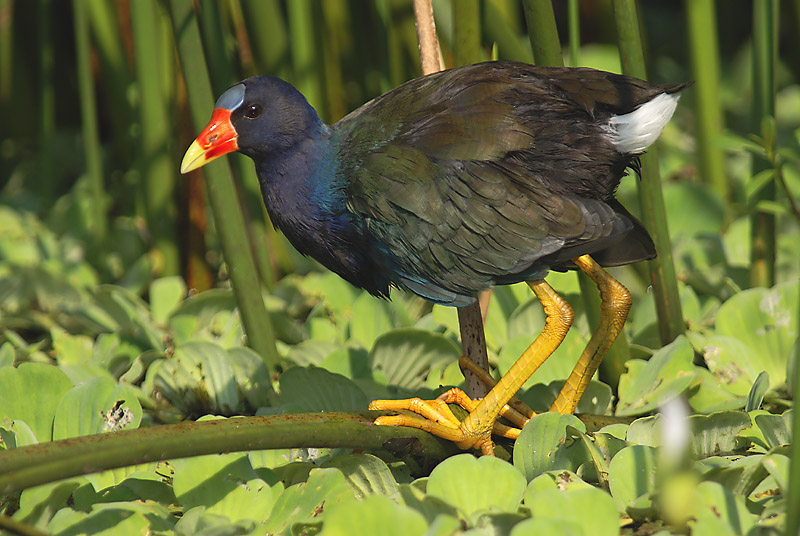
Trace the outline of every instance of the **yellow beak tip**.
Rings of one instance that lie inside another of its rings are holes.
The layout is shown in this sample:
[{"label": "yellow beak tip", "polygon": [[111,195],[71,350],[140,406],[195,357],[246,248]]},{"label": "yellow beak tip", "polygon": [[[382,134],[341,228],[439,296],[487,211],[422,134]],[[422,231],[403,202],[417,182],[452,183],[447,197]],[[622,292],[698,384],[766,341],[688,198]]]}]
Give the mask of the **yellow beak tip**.
[{"label": "yellow beak tip", "polygon": [[183,175],[205,165],[208,161],[205,157],[205,152],[198,142],[195,140],[187,150],[182,160],[180,170]]}]

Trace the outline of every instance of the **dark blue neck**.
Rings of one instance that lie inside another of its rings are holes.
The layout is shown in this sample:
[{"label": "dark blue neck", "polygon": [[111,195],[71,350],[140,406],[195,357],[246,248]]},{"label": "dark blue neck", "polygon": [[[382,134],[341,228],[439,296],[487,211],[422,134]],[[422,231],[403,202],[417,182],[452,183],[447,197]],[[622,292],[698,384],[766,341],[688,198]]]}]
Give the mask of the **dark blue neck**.
[{"label": "dark blue neck", "polygon": [[298,251],[314,258],[345,279],[376,294],[388,295],[388,281],[382,280],[369,256],[370,247],[361,222],[346,209],[346,178],[339,173],[336,150],[330,127],[320,121],[319,125],[303,140],[290,149],[268,159],[260,158],[255,160],[263,198],[273,224],[283,232]]}]

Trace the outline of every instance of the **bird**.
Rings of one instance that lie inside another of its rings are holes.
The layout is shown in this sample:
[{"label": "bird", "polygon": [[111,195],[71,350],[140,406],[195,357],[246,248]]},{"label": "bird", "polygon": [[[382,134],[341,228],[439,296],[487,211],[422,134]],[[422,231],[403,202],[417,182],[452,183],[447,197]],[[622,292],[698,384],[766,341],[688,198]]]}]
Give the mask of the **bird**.
[{"label": "bird", "polygon": [[[647,230],[615,197],[616,189],[629,168],[638,169],[638,157],[654,143],[673,114],[686,83],[659,84],[589,68],[544,67],[509,61],[491,61],[450,69],[413,79],[370,101],[332,125],[326,124],[298,90],[280,78],[265,75],[250,77],[228,88],[217,100],[210,121],[186,151],[180,170],[185,174],[235,150],[253,159],[262,195],[271,220],[301,254],[310,256],[355,286],[386,299],[395,286],[440,305],[462,307],[473,303],[478,293],[493,286],[526,282],[544,307],[546,322],[541,333],[485,397],[475,401],[456,388],[434,400],[374,400],[369,407],[400,413],[378,417],[374,424],[419,428],[456,443],[461,448],[493,455],[492,433],[514,439],[529,415],[509,407],[515,393],[560,344],[572,324],[573,313],[568,303],[544,280],[549,271],[582,270],[597,284],[601,297],[601,321],[550,410],[573,414],[583,392],[624,323],[631,305],[630,293],[603,268],[652,259],[657,253]],[[462,421],[448,408],[450,403],[459,404],[469,412]],[[516,427],[497,422],[500,415],[509,419]]]}]

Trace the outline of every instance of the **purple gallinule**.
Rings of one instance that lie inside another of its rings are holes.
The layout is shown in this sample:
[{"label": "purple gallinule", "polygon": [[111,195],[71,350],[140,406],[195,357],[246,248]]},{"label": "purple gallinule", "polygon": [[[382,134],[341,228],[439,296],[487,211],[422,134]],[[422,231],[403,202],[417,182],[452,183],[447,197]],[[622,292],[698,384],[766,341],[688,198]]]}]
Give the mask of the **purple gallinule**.
[{"label": "purple gallinule", "polygon": [[[265,204],[272,221],[301,253],[309,255],[351,283],[384,298],[395,285],[436,303],[457,307],[472,303],[478,292],[493,286],[526,281],[543,305],[547,318],[543,332],[483,400],[473,401],[453,390],[439,400],[374,401],[372,409],[410,410],[418,414],[380,417],[376,423],[417,427],[456,442],[460,446],[492,454],[491,432],[514,438],[519,433],[495,422],[499,414],[513,416],[505,404],[563,340],[574,318],[570,306],[543,280],[549,270],[582,269],[596,282],[602,296],[602,320],[550,410],[571,413],[627,317],[631,302],[629,292],[602,268],[654,258],[655,248],[645,228],[613,197],[620,179],[657,138],[674,112],[683,84],[658,84],[586,68],[550,68],[498,61],[457,68],[414,79],[367,103],[332,126],[324,124],[303,96],[292,85],[272,76],[254,76],[230,87],[218,100],[210,122],[187,151],[180,171],[189,172],[233,150],[253,158]],[[454,416],[445,402],[458,402],[470,412],[462,422]]]}]

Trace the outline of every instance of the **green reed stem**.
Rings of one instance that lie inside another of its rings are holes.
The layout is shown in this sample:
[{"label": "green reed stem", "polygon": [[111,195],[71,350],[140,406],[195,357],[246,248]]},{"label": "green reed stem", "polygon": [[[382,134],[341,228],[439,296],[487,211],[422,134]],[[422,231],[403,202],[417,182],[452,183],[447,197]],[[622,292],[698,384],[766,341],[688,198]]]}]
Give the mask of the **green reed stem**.
[{"label": "green reed stem", "polygon": [[160,275],[175,275],[180,273],[180,261],[177,243],[177,209],[175,199],[176,175],[168,148],[172,137],[162,83],[163,70],[161,64],[163,42],[160,32],[158,6],[154,0],[138,0],[130,4],[130,9],[135,59],[135,68],[140,94],[139,112],[141,127],[141,142],[142,152],[139,163],[144,187],[144,203],[149,230],[152,236],[153,247],[160,253],[162,264]]},{"label": "green reed stem", "polygon": [[381,449],[388,439],[415,438],[409,454],[440,460],[455,453],[456,446],[420,430],[373,425],[374,418],[387,412],[329,412],[324,413],[280,415],[188,422],[78,437],[12,449],[0,456],[0,496],[41,484],[109,469],[149,462],[224,452],[241,452],[255,450],[312,447],[332,447],[367,449]]},{"label": "green reed stem", "polygon": [[306,98],[311,105],[316,109],[320,117],[327,118],[327,110],[318,67],[316,51],[316,33],[314,25],[314,15],[311,0],[295,0],[287,3],[290,41],[290,52],[294,71],[293,84]]},{"label": "green reed stem", "polygon": [[87,11],[87,0],[74,0],[73,5],[74,26],[76,45],[76,58],[83,137],[84,154],[92,199],[91,206],[91,220],[89,224],[89,229],[94,241],[94,245],[98,246],[105,237],[107,231],[106,214],[106,197],[103,174],[100,142],[98,128],[98,116],[96,108],[96,100],[91,65],[90,35]]},{"label": "green reed stem", "polygon": [[580,65],[580,17],[579,0],[569,0],[568,5],[568,19],[569,39],[570,61],[571,66],[576,67]]},{"label": "green reed stem", "polygon": [[453,67],[471,64],[481,60],[481,36],[480,13],[480,4],[478,0],[461,0],[453,4],[454,41],[453,45],[454,63]]},{"label": "green reed stem", "polygon": [[487,0],[484,4],[484,15],[483,22],[487,38],[498,45],[500,58],[510,60],[533,63],[533,55],[530,48],[515,29],[515,25],[508,19],[500,6],[505,5],[498,0]]},{"label": "green reed stem", "polygon": [[[235,155],[229,159],[240,181],[246,203],[241,206],[245,211],[249,240],[255,259],[260,278],[266,288],[271,289],[276,278],[272,271],[268,246],[267,227],[262,216],[264,212],[258,179],[251,160]],[[200,21],[205,52],[209,67],[214,95],[219,95],[226,89],[240,79],[233,67],[235,63],[233,55],[228,52],[222,14],[218,0],[202,0]]]},{"label": "green reed stem", "polygon": [[[101,76],[100,80],[104,95],[108,100],[108,107],[115,111],[107,117],[112,130],[112,143],[115,156],[115,164],[120,169],[129,169],[133,161],[136,143],[132,135],[131,125],[135,123],[135,114],[128,96],[133,82],[133,74],[127,60],[123,45],[124,39],[120,37],[114,5],[106,0],[89,0],[86,7],[92,34],[94,49],[99,60]],[[133,208],[133,201],[129,204]]]},{"label": "green reed stem", "polygon": [[[789,487],[786,502],[787,506],[800,504],[800,406],[797,402],[800,398],[800,337],[795,341],[794,362],[789,368],[790,375],[787,380],[794,403],[791,428],[793,437],[790,441],[790,451]],[[800,508],[788,506],[785,535],[800,534]],[[800,310],[796,311],[798,333],[800,333]]]},{"label": "green reed stem", "polygon": [[41,173],[38,187],[43,204],[46,208],[52,203],[56,190],[55,164],[52,158],[51,144],[55,130],[55,110],[54,61],[53,38],[51,28],[52,17],[50,13],[51,0],[39,0],[38,7],[38,40],[40,48],[38,58],[39,79],[38,128],[38,139],[42,156],[40,161],[41,167]]},{"label": "green reed stem", "polygon": [[[658,165],[657,147],[651,147],[646,154],[641,156],[642,172],[638,190],[641,208],[642,219],[654,241],[658,257],[648,263],[655,297],[660,337],[663,344],[669,343],[685,331],[678,290]],[[613,5],[623,73],[643,79],[647,78],[635,0],[613,0]]]},{"label": "green reed stem", "polygon": [[542,66],[563,66],[563,60],[558,32],[556,25],[552,2],[551,0],[523,0],[524,12],[535,63]]},{"label": "green reed stem", "polygon": [[715,0],[687,0],[685,3],[688,23],[692,65],[692,76],[696,83],[694,87],[694,99],[697,130],[698,166],[702,180],[715,190],[722,199],[730,200],[730,187],[725,173],[723,149],[716,143],[722,132],[723,126],[723,118],[720,100],[720,73],[719,56],[715,10]]},{"label": "green reed stem", "polygon": [[[272,326],[264,305],[252,250],[248,241],[245,219],[241,209],[232,178],[228,159],[221,159],[204,167],[209,199],[233,286],[248,341],[248,345],[260,354],[271,374],[275,372],[279,360]],[[170,0],[169,4],[182,71],[186,84],[189,106],[195,131],[199,132],[208,121],[214,100],[197,22],[191,0]]]},{"label": "green reed stem", "polygon": [[252,51],[256,60],[257,72],[251,74],[270,74],[288,79],[291,63],[286,21],[278,0],[241,0],[242,9]]},{"label": "green reed stem", "polygon": [[[772,124],[775,116],[775,68],[777,56],[778,19],[779,9],[778,0],[754,0],[753,7],[753,86],[752,131],[763,136],[762,125]],[[762,211],[756,206],[751,217],[751,251],[750,286],[771,287],[775,282],[776,236],[776,223],[774,214]],[[760,190],[753,202],[766,201],[774,202],[776,189],[775,182],[771,181]],[[772,167],[767,159],[754,154],[752,166],[752,176]]]},{"label": "green reed stem", "polygon": [[11,95],[11,87],[13,68],[13,27],[12,23],[13,19],[13,9],[14,5],[13,0],[0,0],[0,102],[4,102],[9,100]]}]

